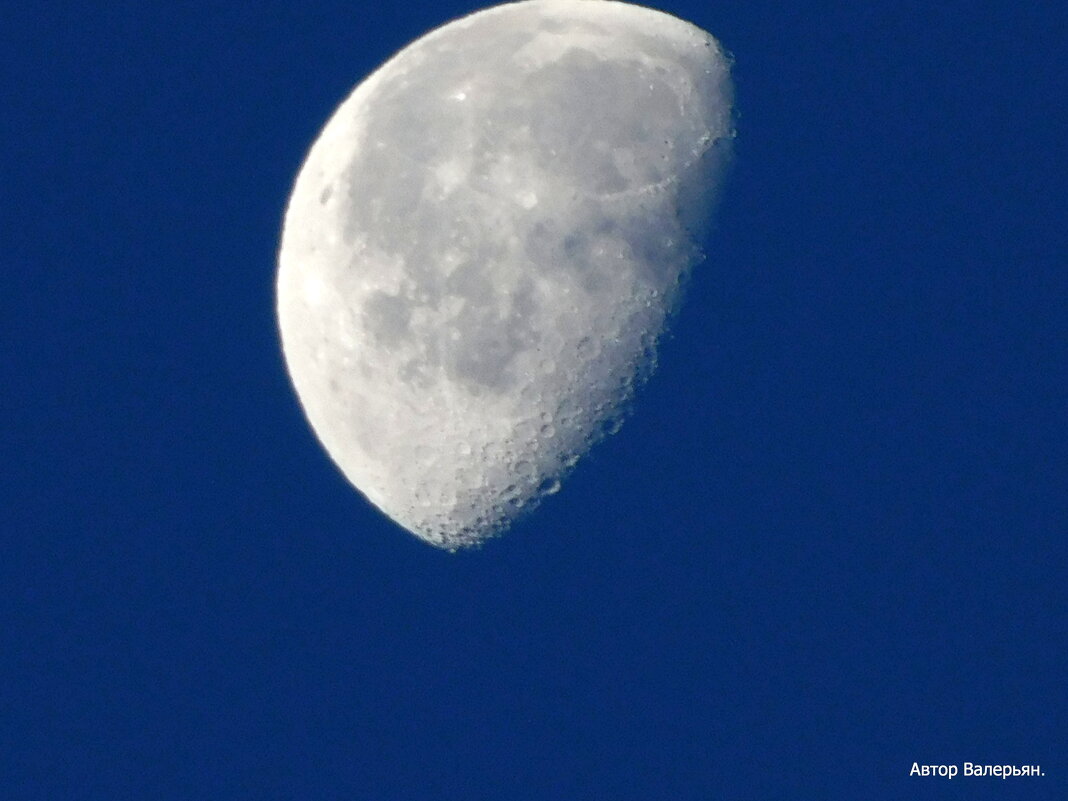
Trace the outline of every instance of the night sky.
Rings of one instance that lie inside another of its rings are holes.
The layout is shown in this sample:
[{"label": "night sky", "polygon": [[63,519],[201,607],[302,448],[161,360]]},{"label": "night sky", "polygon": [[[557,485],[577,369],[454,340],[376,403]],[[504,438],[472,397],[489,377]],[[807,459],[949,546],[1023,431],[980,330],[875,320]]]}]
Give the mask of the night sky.
[{"label": "night sky", "polygon": [[[1068,799],[1068,79],[1068,11],[1054,2],[670,2],[658,6],[713,33],[736,58],[737,151],[715,230],[652,379],[621,432],[598,448],[538,512],[481,550],[448,554],[419,542],[376,511],[342,478],[310,431],[284,370],[274,313],[275,258],[285,201],[307,149],[334,108],[362,78],[410,40],[476,7],[450,2],[386,6],[361,2],[53,2],[6,9],[0,33],[0,799],[413,799],[767,801],[771,799]],[[912,764],[965,764],[1042,765],[1041,778],[910,778]]]}]

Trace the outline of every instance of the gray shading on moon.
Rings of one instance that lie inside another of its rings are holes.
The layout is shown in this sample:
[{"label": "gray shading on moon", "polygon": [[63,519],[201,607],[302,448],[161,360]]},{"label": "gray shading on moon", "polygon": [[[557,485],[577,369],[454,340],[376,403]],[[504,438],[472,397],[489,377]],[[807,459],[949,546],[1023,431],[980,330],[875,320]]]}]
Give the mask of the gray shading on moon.
[{"label": "gray shading on moon", "polygon": [[450,550],[475,545],[500,532],[560,488],[560,482],[595,442],[618,428],[634,392],[655,366],[656,350],[689,269],[703,258],[701,249],[733,135],[729,62],[715,39],[687,22],[649,9],[608,0],[527,0],[478,12],[434,31],[403,50],[356,88],[324,127],[299,173],[285,217],[277,283],[278,318],[287,366],[305,413],[323,446],[351,483],[375,506],[422,540]]}]

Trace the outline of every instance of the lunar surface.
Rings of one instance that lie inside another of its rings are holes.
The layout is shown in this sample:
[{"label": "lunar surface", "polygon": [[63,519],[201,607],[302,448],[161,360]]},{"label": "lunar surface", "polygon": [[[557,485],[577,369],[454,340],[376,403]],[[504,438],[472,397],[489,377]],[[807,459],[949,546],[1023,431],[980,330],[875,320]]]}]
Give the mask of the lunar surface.
[{"label": "lunar surface", "polygon": [[424,541],[450,550],[475,545],[500,532],[560,487],[560,482],[595,442],[618,428],[634,392],[655,366],[657,346],[689,269],[703,258],[702,247],[733,132],[728,58],[713,37],[684,21],[650,9],[609,0],[528,0],[484,10],[441,27],[408,46],[360,84],[333,114],[307,156],[288,203],[279,256],[277,311],[285,359],[305,414],[323,446],[350,482],[381,511]]}]

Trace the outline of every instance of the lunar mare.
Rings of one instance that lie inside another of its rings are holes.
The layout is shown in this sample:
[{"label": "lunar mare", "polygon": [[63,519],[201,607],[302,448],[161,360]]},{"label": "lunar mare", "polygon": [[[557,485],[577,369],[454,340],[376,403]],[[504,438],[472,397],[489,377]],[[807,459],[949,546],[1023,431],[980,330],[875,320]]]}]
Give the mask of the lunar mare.
[{"label": "lunar mare", "polygon": [[657,345],[690,268],[697,263],[733,133],[728,59],[711,35],[668,14],[614,1],[528,0],[482,11],[439,28],[401,51],[356,88],[329,119],[299,172],[285,216],[277,281],[277,311],[286,364],[307,418],[323,446],[351,483],[385,514],[425,541],[451,550],[481,543],[554,492],[579,458],[598,440],[618,427],[632,395],[655,366]]}]

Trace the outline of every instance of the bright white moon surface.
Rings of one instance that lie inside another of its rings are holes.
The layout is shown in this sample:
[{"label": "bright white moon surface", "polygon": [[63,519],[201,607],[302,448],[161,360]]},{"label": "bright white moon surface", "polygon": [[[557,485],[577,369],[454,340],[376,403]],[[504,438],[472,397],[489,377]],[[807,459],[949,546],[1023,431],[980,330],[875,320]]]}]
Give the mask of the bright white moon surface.
[{"label": "bright white moon surface", "polygon": [[323,446],[350,482],[386,515],[426,542],[451,550],[484,542],[559,489],[560,482],[596,441],[617,429],[635,390],[653,371],[658,344],[688,271],[703,258],[706,228],[733,137],[729,61],[715,39],[695,26],[658,11],[609,0],[527,0],[484,10],[448,24],[412,43],[357,86],[325,125],[299,172],[286,213],[279,256],[277,311],[286,364],[304,411]]}]

